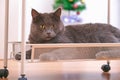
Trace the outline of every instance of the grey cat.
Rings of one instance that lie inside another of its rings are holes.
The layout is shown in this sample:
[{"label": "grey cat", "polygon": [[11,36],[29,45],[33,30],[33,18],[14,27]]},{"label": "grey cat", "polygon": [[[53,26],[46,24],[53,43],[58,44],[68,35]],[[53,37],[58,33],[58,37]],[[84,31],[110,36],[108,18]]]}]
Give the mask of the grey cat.
[{"label": "grey cat", "polygon": [[65,26],[64,28],[64,26],[61,20],[60,21],[61,12],[61,8],[60,8],[55,11],[56,12],[50,13],[40,13],[33,9],[32,10],[31,15],[32,13],[32,18],[31,29],[30,33],[29,38],[30,43],[111,43],[120,42],[120,30],[116,28],[111,25],[107,24],[96,23],[94,24],[90,23],[86,24],[73,25]]},{"label": "grey cat", "polygon": [[[47,13],[40,13],[38,12],[34,9],[32,9],[31,13],[32,17],[31,30],[30,29],[29,42],[32,43],[36,44],[43,43],[116,43],[120,42],[120,30],[113,26],[108,24],[99,23],[91,24],[93,23],[84,24],[72,25],[64,26],[60,18],[61,14],[61,8],[58,8],[55,12]],[[40,57],[41,60],[54,60],[67,59],[84,58],[84,56],[81,57],[82,54],[87,55],[86,59],[87,58],[89,58],[91,56],[91,58],[95,58],[95,54],[100,51],[101,51],[101,49],[85,48],[71,48],[61,48],[63,49],[58,49],[51,51],[53,52],[45,53],[41,54]],[[27,55],[26,57],[30,58],[31,56],[31,51],[28,51]],[[81,50],[85,50],[83,51],[81,53]],[[89,54],[90,53],[91,53],[93,54]]]}]

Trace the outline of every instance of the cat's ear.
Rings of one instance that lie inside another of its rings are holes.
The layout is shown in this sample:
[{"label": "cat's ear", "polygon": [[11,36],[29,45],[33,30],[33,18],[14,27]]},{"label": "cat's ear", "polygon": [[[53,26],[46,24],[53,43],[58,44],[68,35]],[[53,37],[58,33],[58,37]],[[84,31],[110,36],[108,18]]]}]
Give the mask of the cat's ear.
[{"label": "cat's ear", "polygon": [[39,11],[38,13],[35,9],[32,9],[31,12],[32,17],[34,18],[39,15]]},{"label": "cat's ear", "polygon": [[54,13],[56,16],[60,17],[61,15],[62,8],[58,8]]}]

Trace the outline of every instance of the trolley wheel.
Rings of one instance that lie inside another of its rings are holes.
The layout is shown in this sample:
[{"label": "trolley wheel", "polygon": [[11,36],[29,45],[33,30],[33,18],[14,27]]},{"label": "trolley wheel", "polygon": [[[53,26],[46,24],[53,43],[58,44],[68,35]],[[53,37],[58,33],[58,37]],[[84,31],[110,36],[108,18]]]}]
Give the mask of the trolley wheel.
[{"label": "trolley wheel", "polygon": [[22,73],[21,78],[17,79],[20,80],[27,80],[27,78],[25,78],[25,74],[23,74]]},{"label": "trolley wheel", "polygon": [[109,66],[109,62],[108,60],[107,64],[102,65],[101,69],[105,72],[109,72],[111,69],[110,64]]},{"label": "trolley wheel", "polygon": [[7,78],[9,74],[9,72],[5,66],[4,69],[0,69],[0,78],[4,78],[2,77]]}]

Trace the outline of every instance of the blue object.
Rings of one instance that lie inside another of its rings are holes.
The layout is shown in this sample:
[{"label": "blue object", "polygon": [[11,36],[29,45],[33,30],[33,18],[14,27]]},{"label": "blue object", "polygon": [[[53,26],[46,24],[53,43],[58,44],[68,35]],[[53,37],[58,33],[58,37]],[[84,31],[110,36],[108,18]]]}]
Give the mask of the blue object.
[{"label": "blue object", "polygon": [[26,78],[24,73],[23,75],[22,73],[21,78],[17,79],[20,80],[27,80],[27,78]]},{"label": "blue object", "polygon": [[78,22],[82,22],[82,18],[81,20],[80,16],[76,15],[71,15],[69,16],[62,16],[62,19],[63,23],[73,23]]}]

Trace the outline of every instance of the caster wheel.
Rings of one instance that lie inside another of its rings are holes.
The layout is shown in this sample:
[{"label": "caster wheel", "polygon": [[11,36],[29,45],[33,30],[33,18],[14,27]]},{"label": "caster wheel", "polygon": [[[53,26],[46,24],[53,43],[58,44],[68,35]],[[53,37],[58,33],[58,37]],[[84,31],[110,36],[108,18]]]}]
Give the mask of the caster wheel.
[{"label": "caster wheel", "polygon": [[21,60],[21,53],[17,53],[15,56],[16,61],[17,60]]},{"label": "caster wheel", "polygon": [[20,80],[27,80],[27,78],[25,78],[25,75],[21,75],[21,78],[17,79]]},{"label": "caster wheel", "polygon": [[2,77],[7,78],[8,76],[9,72],[5,66],[4,69],[0,69],[0,78],[4,78]]},{"label": "caster wheel", "polygon": [[109,72],[111,68],[108,64],[103,64],[105,65],[102,65],[101,69],[105,72]]}]

